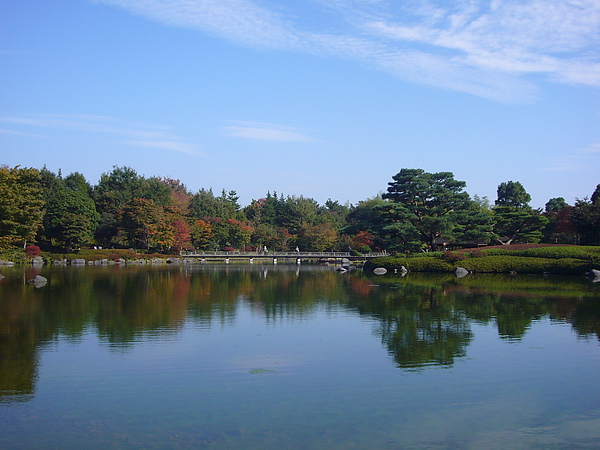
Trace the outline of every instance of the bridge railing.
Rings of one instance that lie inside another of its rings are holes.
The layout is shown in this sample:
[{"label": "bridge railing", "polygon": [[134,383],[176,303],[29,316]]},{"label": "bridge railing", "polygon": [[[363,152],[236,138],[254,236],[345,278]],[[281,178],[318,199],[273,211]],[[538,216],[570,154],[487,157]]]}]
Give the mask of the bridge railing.
[{"label": "bridge railing", "polygon": [[[276,257],[299,258],[347,258],[354,257],[348,252],[292,252],[270,251],[265,252],[259,251],[204,251],[200,252],[186,251],[182,251],[179,256],[188,257],[246,257],[250,258],[261,257]],[[383,256],[387,256],[387,252],[371,252],[373,253],[362,254],[360,255],[369,258]]]}]

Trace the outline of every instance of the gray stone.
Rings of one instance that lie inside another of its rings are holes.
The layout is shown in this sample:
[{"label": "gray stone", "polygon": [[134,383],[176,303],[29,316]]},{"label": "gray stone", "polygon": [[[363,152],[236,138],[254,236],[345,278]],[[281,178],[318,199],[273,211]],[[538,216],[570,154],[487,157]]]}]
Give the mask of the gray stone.
[{"label": "gray stone", "polygon": [[76,259],[71,260],[71,265],[85,265],[86,263],[85,259],[78,258]]},{"label": "gray stone", "polygon": [[456,276],[459,278],[465,277],[469,273],[468,270],[462,267],[457,267],[455,271]]},{"label": "gray stone", "polygon": [[379,268],[374,269],[373,272],[377,275],[383,275],[387,273],[387,269],[379,267]]},{"label": "gray stone", "polygon": [[46,285],[48,280],[44,277],[40,275],[36,275],[35,277],[27,281],[28,283],[33,285],[36,288],[40,288]]},{"label": "gray stone", "polygon": [[594,269],[592,269],[588,274],[588,275],[592,280],[595,283],[599,283],[600,281],[600,270]]}]

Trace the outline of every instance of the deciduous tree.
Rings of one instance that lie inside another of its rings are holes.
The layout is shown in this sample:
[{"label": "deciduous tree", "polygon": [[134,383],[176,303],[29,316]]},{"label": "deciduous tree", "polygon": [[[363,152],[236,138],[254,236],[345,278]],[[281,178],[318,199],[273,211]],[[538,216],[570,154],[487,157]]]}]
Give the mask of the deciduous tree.
[{"label": "deciduous tree", "polygon": [[531,201],[531,197],[520,182],[509,181],[507,182],[502,182],[497,189],[497,200],[495,201],[495,205],[500,206],[524,208],[529,206],[529,202]]},{"label": "deciduous tree", "polygon": [[577,200],[572,210],[571,215],[572,221],[575,229],[580,236],[580,243],[587,245],[596,245],[600,244],[600,185],[598,185],[592,195],[591,200],[586,198]]},{"label": "deciduous tree", "polygon": [[40,183],[41,179],[40,172],[33,168],[27,168],[0,166],[0,249],[19,244],[26,248],[27,242],[33,240],[42,223],[44,202],[42,188]]}]

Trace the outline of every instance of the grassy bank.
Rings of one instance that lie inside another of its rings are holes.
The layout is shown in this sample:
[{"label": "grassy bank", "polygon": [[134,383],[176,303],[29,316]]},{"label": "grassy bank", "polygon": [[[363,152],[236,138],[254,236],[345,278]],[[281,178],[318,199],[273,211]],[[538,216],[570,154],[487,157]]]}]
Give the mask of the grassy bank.
[{"label": "grassy bank", "polygon": [[384,257],[371,260],[365,264],[365,270],[370,271],[378,267],[383,267],[390,271],[400,271],[404,266],[408,271],[417,272],[454,272],[459,266],[473,273],[508,273],[512,272],[532,274],[550,273],[554,274],[577,275],[584,274],[592,269],[600,269],[600,247],[582,246],[510,246],[453,252],[437,252],[412,256]]},{"label": "grassy bank", "polygon": [[[83,259],[87,261],[100,261],[102,260],[115,261],[123,260],[128,261],[133,261],[142,259],[147,260],[162,258],[163,259],[178,257],[178,255],[170,255],[155,253],[141,253],[131,249],[103,249],[99,250],[93,249],[82,249],[77,252],[66,254],[60,253],[42,252],[38,255],[43,259],[45,263],[51,263],[57,260],[65,260],[70,261],[74,259]],[[0,253],[0,260],[13,262],[18,265],[31,263],[34,255],[28,254],[23,250],[14,248]]]}]

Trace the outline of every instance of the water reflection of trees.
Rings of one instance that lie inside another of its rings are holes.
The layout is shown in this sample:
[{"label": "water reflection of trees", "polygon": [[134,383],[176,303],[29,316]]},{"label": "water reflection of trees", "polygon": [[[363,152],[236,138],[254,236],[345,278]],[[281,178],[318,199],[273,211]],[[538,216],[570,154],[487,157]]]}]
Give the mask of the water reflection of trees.
[{"label": "water reflection of trees", "polygon": [[534,322],[543,318],[569,323],[581,337],[600,336],[600,286],[575,278],[546,279],[539,277],[478,276],[461,279],[448,275],[425,275],[391,276],[371,278],[358,273],[340,274],[332,270],[258,267],[252,269],[207,267],[198,268],[85,268],[45,269],[49,283],[39,290],[25,283],[35,272],[22,273],[15,269],[0,285],[0,402],[26,400],[34,394],[39,351],[59,337],[76,340],[88,333],[94,333],[113,350],[125,351],[143,340],[178,333],[186,321],[192,321],[204,330],[216,325],[234,326],[239,308],[243,306],[269,323],[304,320],[320,310],[349,310],[374,321],[374,330],[399,368],[412,369],[433,365],[448,367],[465,354],[473,337],[472,322],[496,325],[500,338],[520,340]]}]

